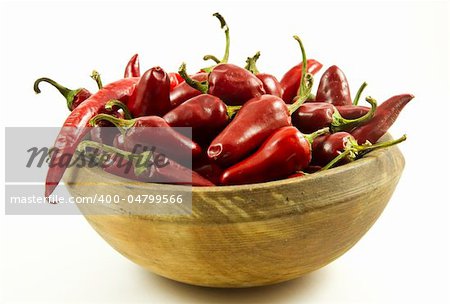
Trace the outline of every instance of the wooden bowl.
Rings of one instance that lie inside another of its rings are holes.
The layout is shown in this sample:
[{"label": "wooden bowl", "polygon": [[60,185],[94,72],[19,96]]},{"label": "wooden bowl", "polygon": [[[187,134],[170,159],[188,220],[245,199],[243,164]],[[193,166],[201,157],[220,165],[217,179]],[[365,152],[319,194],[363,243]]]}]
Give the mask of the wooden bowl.
[{"label": "wooden bowl", "polygon": [[[170,193],[174,191],[192,193],[192,213],[183,215],[146,215],[141,211],[148,206],[123,202],[109,206],[101,205],[81,204],[79,208],[93,228],[115,249],[134,262],[159,275],[178,281],[194,285],[218,287],[248,287],[272,284],[293,279],[327,265],[347,251],[363,236],[379,217],[394,191],[404,166],[404,158],[397,147],[390,147],[370,153],[358,161],[326,171],[303,177],[250,185],[202,188],[140,183],[130,185],[127,180],[105,173],[101,169],[71,168],[65,176],[66,186],[74,197],[85,197],[100,194],[119,195],[122,199],[130,195]],[[114,215],[98,215],[99,210]]]}]

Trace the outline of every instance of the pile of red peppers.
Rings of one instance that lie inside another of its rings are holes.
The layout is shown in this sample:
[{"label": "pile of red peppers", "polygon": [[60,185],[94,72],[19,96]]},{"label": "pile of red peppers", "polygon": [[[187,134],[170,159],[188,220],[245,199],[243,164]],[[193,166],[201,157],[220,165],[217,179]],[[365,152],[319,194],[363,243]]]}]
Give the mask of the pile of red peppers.
[{"label": "pile of red peppers", "polygon": [[[247,58],[245,66],[228,63],[230,42],[229,27],[222,16],[216,13],[226,37],[225,55],[220,59],[213,55],[206,55],[203,59],[215,61],[213,65],[200,69],[196,74],[188,74],[185,62],[177,72],[167,72],[161,67],[150,68],[141,75],[138,54],[134,55],[125,67],[124,78],[103,86],[98,72],[92,75],[99,87],[98,92],[92,93],[83,88],[71,90],[48,78],[39,78],[34,85],[35,93],[40,93],[39,84],[44,81],[52,85],[66,98],[70,113],[56,140],[51,158],[46,184],[46,197],[51,194],[63,176],[66,166],[58,165],[63,157],[71,156],[78,152],[96,149],[112,156],[121,156],[134,167],[136,157],[151,156],[152,152],[136,150],[136,145],[145,146],[155,133],[147,131],[152,128],[161,128],[157,136],[163,144],[161,148],[169,159],[187,155],[192,156],[192,169],[172,160],[167,167],[142,167],[125,172],[114,157],[108,159],[109,165],[103,168],[106,172],[141,182],[151,182],[165,180],[169,183],[203,186],[235,185],[257,183],[304,176],[353,161],[376,149],[390,146],[406,140],[406,136],[390,141],[377,143],[395,121],[404,107],[414,96],[410,94],[395,95],[379,105],[373,97],[366,97],[369,106],[362,106],[358,104],[366,84],[361,85],[353,100],[348,82],[342,70],[333,64],[320,77],[317,90],[313,95],[314,76],[323,67],[319,61],[307,58],[303,44],[299,37],[294,37],[301,49],[302,61],[293,67],[279,80],[273,75],[260,72],[255,65],[261,53]],[[192,127],[192,139],[176,131],[176,127]],[[116,132],[102,132],[103,127],[115,128]]]}]

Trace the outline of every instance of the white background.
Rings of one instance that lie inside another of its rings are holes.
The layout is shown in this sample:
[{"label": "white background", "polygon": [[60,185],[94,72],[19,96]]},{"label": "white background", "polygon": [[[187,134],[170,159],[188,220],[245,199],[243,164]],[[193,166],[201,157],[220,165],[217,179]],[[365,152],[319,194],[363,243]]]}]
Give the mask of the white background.
[{"label": "white background", "polygon": [[212,13],[220,10],[230,25],[232,38],[231,61],[242,65],[245,58],[259,49],[263,53],[258,64],[260,70],[270,72],[279,77],[301,58],[298,46],[291,36],[296,33],[302,37],[309,57],[318,59],[326,66],[337,64],[345,71],[354,93],[364,79],[370,84],[366,92],[381,101],[395,94],[406,92],[414,93],[416,98],[407,106],[391,132],[396,138],[407,132],[409,138],[401,147],[406,159],[406,168],[395,193],[380,219],[361,241],[345,255],[325,268],[299,279],[275,286],[242,290],[222,290],[194,287],[170,281],[146,272],[119,255],[96,234],[81,216],[5,216],[1,209],[1,293],[5,302],[80,303],[179,303],[225,303],[229,302],[260,303],[441,303],[449,301],[449,230],[449,116],[449,5],[445,2],[260,2],[244,3],[225,1],[221,4],[211,1],[202,3],[186,2],[48,2],[36,1],[24,2],[13,1],[0,4],[0,72],[1,126],[60,126],[67,114],[64,101],[55,90],[42,84],[43,94],[36,96],[32,90],[33,81],[40,76],[51,77],[72,88],[84,86],[93,90],[95,86],[88,76],[93,68],[98,69],[106,83],[122,76],[124,66],[130,56],[138,51],[144,68],[160,65],[168,71],[175,71],[182,61],[187,61],[189,71],[194,72],[204,65],[201,59],[204,54],[211,53],[221,56],[223,49],[223,35]]}]

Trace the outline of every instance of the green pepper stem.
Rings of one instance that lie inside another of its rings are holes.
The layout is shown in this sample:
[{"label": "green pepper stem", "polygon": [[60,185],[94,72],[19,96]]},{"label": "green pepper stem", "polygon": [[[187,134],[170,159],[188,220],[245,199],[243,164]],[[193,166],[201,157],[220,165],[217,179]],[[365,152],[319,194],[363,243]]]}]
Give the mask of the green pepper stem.
[{"label": "green pepper stem", "polygon": [[361,97],[362,93],[367,86],[368,84],[365,82],[363,82],[361,86],[359,88],[353,101],[353,105],[358,105],[360,97]]},{"label": "green pepper stem", "polygon": [[329,169],[336,165],[338,163],[345,158],[347,158],[350,154],[352,152],[350,149],[346,149],[332,160],[325,166],[320,169],[320,171],[324,171]]},{"label": "green pepper stem", "polygon": [[[212,55],[208,55],[204,56],[204,61],[205,60],[211,59],[215,61],[218,64],[223,63],[227,63],[229,59],[230,43],[229,27],[228,26],[225,20],[222,15],[219,14],[221,13],[214,13],[213,16],[217,18],[219,20],[221,28],[224,29],[225,36],[226,40],[225,51],[222,60],[218,60],[218,58]],[[214,65],[212,66],[201,69],[205,72],[209,73],[216,66]],[[206,56],[207,59],[205,59]]]},{"label": "green pepper stem", "polygon": [[241,108],[243,106],[227,106],[227,114],[229,119],[231,120]]},{"label": "green pepper stem", "polygon": [[94,81],[96,81],[98,88],[98,89],[102,89],[103,87],[103,86],[100,73],[98,71],[94,70],[93,70],[90,76]]},{"label": "green pepper stem", "polygon": [[110,111],[113,110],[114,107],[116,107],[122,110],[124,114],[124,118],[127,120],[129,120],[133,118],[132,114],[131,113],[126,105],[120,101],[115,99],[111,99],[113,100],[108,101],[105,106],[105,109]]},{"label": "green pepper stem", "polygon": [[211,60],[212,60],[217,64],[219,64],[221,62],[220,59],[219,60],[216,56],[209,54],[207,56],[206,54],[203,58],[204,61]]},{"label": "green pepper stem", "polygon": [[307,58],[305,49],[303,44],[300,38],[297,35],[293,35],[294,39],[298,41],[302,54],[302,74],[300,78],[300,83],[299,88],[297,94],[297,96],[301,96],[304,91],[304,83],[303,85],[305,75],[307,72]]},{"label": "green pepper stem", "polygon": [[325,134],[329,134],[330,133],[330,129],[328,127],[326,128],[320,129],[312,133],[308,134],[307,134],[302,135],[306,138],[311,145],[315,139],[320,136]]},{"label": "green pepper stem", "polygon": [[288,105],[288,109],[290,114],[292,115],[295,111],[297,111],[300,106],[307,100],[310,95],[310,94],[314,81],[312,74],[308,73],[306,74],[305,75],[305,82],[306,86],[308,89],[301,95],[295,97],[294,99],[294,103]]},{"label": "green pepper stem", "polygon": [[353,148],[359,155],[363,155],[367,153],[377,149],[389,147],[400,143],[406,140],[408,135],[404,134],[403,136],[397,139],[392,140],[384,142],[373,144],[367,143],[369,144],[358,145],[356,141],[353,142]]},{"label": "green pepper stem", "polygon": [[[85,140],[80,143],[77,148],[77,151],[81,152],[86,152],[86,148],[90,148],[104,151],[113,155],[117,155],[123,158],[125,158],[132,162],[135,175],[138,176],[148,170],[148,168],[146,165],[152,156],[153,155],[151,151],[145,151],[139,154],[135,154],[113,147],[89,140]],[[144,158],[144,163],[141,162]],[[95,156],[97,160],[100,159]]]},{"label": "green pepper stem", "polygon": [[368,153],[377,149],[386,148],[400,143],[406,140],[407,138],[406,134],[398,139],[388,141],[375,144],[372,145],[369,141],[367,144],[359,145],[355,139],[350,136],[345,148],[342,152],[320,170],[323,171],[331,168],[345,158],[346,158],[350,161],[353,161],[359,158]]},{"label": "green pepper stem", "polygon": [[178,72],[182,78],[186,81],[186,83],[195,89],[203,93],[204,94],[206,94],[208,91],[209,86],[207,81],[201,82],[194,80],[188,76],[187,72],[186,71],[186,63],[183,62],[180,67]]},{"label": "green pepper stem", "polygon": [[129,128],[133,126],[134,126],[136,120],[134,119],[127,120],[125,119],[118,118],[108,114],[102,114],[95,115],[89,122],[91,126],[95,126],[99,123],[97,122],[104,120],[112,123],[113,124],[122,131],[125,128]]},{"label": "green pepper stem", "polygon": [[42,93],[39,87],[39,86],[41,82],[46,82],[48,83],[57,89],[66,100],[67,102],[67,106],[70,111],[72,110],[72,104],[75,97],[82,89],[81,88],[74,90],[68,88],[61,85],[55,81],[51,79],[46,77],[43,77],[36,80],[33,87],[36,94]]},{"label": "green pepper stem", "polygon": [[366,101],[371,105],[371,109],[364,115],[356,119],[351,120],[347,119],[344,119],[336,108],[333,114],[333,119],[330,128],[333,133],[344,131],[350,131],[358,126],[367,122],[372,119],[375,114],[377,108],[377,104],[376,100],[370,97],[366,97]]},{"label": "green pepper stem", "polygon": [[259,59],[260,55],[260,51],[259,51],[252,57],[247,57],[245,69],[256,75],[260,73],[256,66],[256,61]]}]

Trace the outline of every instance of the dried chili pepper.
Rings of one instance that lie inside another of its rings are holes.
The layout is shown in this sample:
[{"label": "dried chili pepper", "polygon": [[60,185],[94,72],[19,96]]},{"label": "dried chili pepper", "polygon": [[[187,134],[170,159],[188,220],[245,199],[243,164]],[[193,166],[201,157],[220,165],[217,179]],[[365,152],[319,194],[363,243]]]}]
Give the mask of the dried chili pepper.
[{"label": "dried chili pepper", "polygon": [[362,106],[350,105],[347,105],[343,106],[335,106],[335,107],[342,117],[346,119],[356,119],[361,117],[365,115],[370,111],[371,107]]},{"label": "dried chili pepper", "polygon": [[127,104],[128,107],[131,113],[134,117],[149,116],[151,115],[162,116],[168,112],[171,108],[170,97],[170,79],[166,72],[161,67],[154,67],[145,72],[140,79],[136,89]]},{"label": "dried chili pepper", "polygon": [[[281,98],[273,95],[265,95],[251,99],[244,104],[230,124],[213,140],[207,151],[208,157],[215,161],[222,166],[228,166],[233,164],[242,159],[259,147],[266,138],[279,128],[291,125],[291,114],[295,112],[310,94],[313,83],[312,75],[308,73],[304,73],[299,88],[299,92],[297,97],[295,103],[288,106]],[[302,51],[302,56],[306,72],[306,55],[302,43],[296,35],[294,38],[298,41]]]},{"label": "dried chili pepper", "polygon": [[127,64],[125,70],[124,74],[124,78],[136,77],[140,77],[140,67],[139,58],[138,54],[134,54],[136,55],[133,55]]},{"label": "dried chili pepper", "polygon": [[140,151],[135,149],[140,148],[144,150],[154,147],[165,154],[170,158],[177,160],[191,158],[187,156],[191,154],[193,158],[201,154],[201,147],[196,143],[187,137],[177,132],[171,127],[167,123],[163,118],[156,116],[144,116],[129,120],[122,119],[106,114],[100,114],[91,119],[90,124],[94,126],[100,121],[104,120],[112,123],[118,128],[123,130],[123,139],[125,151],[133,152]]},{"label": "dried chili pepper", "polygon": [[256,62],[260,56],[259,50],[253,57],[248,57],[246,61],[245,69],[246,69],[253,73],[256,77],[260,79],[263,84],[263,87],[266,94],[274,95],[281,98],[283,94],[283,90],[280,83],[275,76],[265,73],[260,73],[256,66]]},{"label": "dried chili pepper", "polygon": [[173,91],[174,88],[183,82],[184,82],[184,80],[178,73],[172,72],[168,74],[170,81],[170,91]]},{"label": "dried chili pepper", "polygon": [[345,75],[335,64],[325,71],[320,80],[319,86],[317,90],[316,101],[321,102],[325,102],[330,103],[337,106],[348,105],[353,105],[351,97],[349,85]]},{"label": "dried chili pepper", "polygon": [[224,171],[220,179],[220,184],[225,185],[233,185],[255,183],[270,181],[285,178],[297,171],[301,171],[308,166],[311,160],[311,144],[315,138],[329,132],[328,128],[323,129],[309,135],[303,135],[299,130],[292,126],[286,126],[275,131],[261,146],[255,153]]},{"label": "dried chili pepper", "polygon": [[142,182],[149,182],[166,183],[199,186],[214,186],[214,184],[197,173],[183,166],[172,160],[168,159],[161,155],[164,165],[158,165],[158,154],[153,154],[149,151],[135,154],[91,141],[82,141],[77,149],[82,152],[86,152],[87,148],[106,152],[111,155],[105,159],[97,153],[93,156],[99,161],[103,163],[98,164],[103,167],[104,171],[115,175]]},{"label": "dried chili pepper", "polygon": [[61,179],[75,151],[78,144],[89,131],[89,120],[94,116],[98,114],[103,110],[106,103],[112,99],[120,99],[131,95],[134,90],[135,86],[139,78],[126,78],[109,84],[86,100],[73,110],[64,123],[63,127],[57,137],[54,146],[55,153],[52,153],[49,165],[49,170],[47,174],[45,196],[48,197],[56,187]]},{"label": "dried chili pepper", "polygon": [[367,140],[371,143],[375,143],[385,134],[395,121],[398,117],[403,108],[415,97],[410,94],[400,94],[392,97],[385,101],[378,107],[376,112],[374,116],[371,120],[364,124],[358,127],[351,132],[352,136],[356,139],[359,144],[364,144]]},{"label": "dried chili pepper", "polygon": [[[298,128],[302,133],[310,133],[325,127],[330,127],[331,132],[333,133],[341,131],[350,131],[370,120],[371,120],[375,113],[377,108],[377,104],[374,98],[367,97],[367,101],[371,104],[371,108],[369,112],[359,118],[353,119],[345,119],[340,113],[332,104],[319,102],[304,103],[299,108],[292,116],[292,124]],[[359,113],[359,109],[356,109]]]}]

